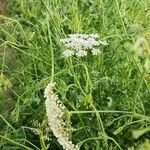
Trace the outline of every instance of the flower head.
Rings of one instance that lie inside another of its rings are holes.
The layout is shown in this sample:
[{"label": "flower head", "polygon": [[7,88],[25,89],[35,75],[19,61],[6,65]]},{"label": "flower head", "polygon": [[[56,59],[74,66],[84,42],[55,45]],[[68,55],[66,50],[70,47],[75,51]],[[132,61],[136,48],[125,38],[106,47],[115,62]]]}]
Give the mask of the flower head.
[{"label": "flower head", "polygon": [[70,50],[65,50],[63,53],[64,57],[66,57],[66,58],[74,55],[74,51]]},{"label": "flower head", "polygon": [[91,52],[92,52],[93,55],[97,55],[101,53],[99,49],[93,48]]},{"label": "flower head", "polygon": [[81,57],[83,57],[87,55],[87,51],[83,50],[80,50],[76,52],[76,56]]},{"label": "flower head", "polygon": [[46,112],[48,120],[48,123],[53,133],[60,145],[62,145],[63,149],[68,150],[77,150],[77,146],[72,143],[73,142],[69,140],[69,135],[67,126],[63,118],[64,114],[66,108],[65,107],[61,102],[58,97],[59,96],[55,94],[53,90],[55,86],[55,84],[54,83],[49,83],[45,89],[44,93],[44,97],[46,98],[45,104],[46,108]]},{"label": "flower head", "polygon": [[78,57],[82,57],[87,56],[88,51],[91,50],[93,55],[97,55],[101,53],[99,51],[98,49],[100,45],[107,45],[109,44],[105,41],[103,41],[99,40],[99,35],[97,34],[93,34],[94,33],[90,34],[71,34],[67,35],[70,37],[63,39],[59,40],[64,44],[64,46],[68,49],[64,51],[63,54],[64,57],[70,57],[74,55],[76,55]]}]

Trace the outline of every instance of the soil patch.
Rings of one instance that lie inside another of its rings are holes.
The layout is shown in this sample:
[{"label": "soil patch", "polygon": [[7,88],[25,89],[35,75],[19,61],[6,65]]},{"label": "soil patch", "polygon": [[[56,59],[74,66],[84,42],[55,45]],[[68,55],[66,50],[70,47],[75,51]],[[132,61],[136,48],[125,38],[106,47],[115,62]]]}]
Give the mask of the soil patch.
[{"label": "soil patch", "polygon": [[6,4],[7,3],[3,0],[0,0],[0,15],[1,15],[5,14]]}]

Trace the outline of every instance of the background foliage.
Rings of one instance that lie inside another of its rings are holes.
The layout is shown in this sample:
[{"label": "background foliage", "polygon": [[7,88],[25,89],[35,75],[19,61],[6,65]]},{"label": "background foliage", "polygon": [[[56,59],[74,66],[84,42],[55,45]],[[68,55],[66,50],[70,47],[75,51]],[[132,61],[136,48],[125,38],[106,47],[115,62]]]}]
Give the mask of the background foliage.
[{"label": "background foliage", "polygon": [[[43,94],[43,90],[47,84],[51,81],[52,69],[54,59],[54,74],[53,78],[56,83],[56,92],[69,111],[80,111],[77,113],[71,114],[71,118],[73,130],[71,137],[74,143],[82,143],[81,149],[90,150],[108,150],[127,149],[132,150],[137,149],[148,150],[150,146],[149,142],[150,136],[149,132],[150,124],[149,110],[150,104],[150,91],[149,68],[144,68],[145,60],[149,59],[150,15],[150,0],[86,0],[55,0],[51,1],[47,0],[11,0],[7,2],[7,15],[0,15],[0,67],[1,69],[0,82],[0,149],[6,150],[13,149],[17,150],[24,149],[58,149],[62,149],[56,139],[48,129],[46,118]],[[101,48],[102,55],[98,56],[89,56],[85,58],[72,58],[69,60],[63,58],[62,53],[65,48],[61,45],[60,39],[71,33],[98,33],[102,39],[107,40],[109,45]],[[87,110],[93,111],[97,110],[106,112],[98,113],[81,113]],[[137,53],[139,46],[145,55],[138,57]],[[136,40],[141,37],[145,39],[146,43]],[[136,42],[141,43],[136,50],[134,46]],[[127,113],[120,113],[116,111],[124,111]]]}]

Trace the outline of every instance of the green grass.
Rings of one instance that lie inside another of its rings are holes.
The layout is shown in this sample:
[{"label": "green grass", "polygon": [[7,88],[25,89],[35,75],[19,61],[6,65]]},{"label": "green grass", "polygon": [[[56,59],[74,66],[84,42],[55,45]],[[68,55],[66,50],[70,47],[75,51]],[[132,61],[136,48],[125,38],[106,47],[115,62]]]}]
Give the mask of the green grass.
[{"label": "green grass", "polygon": [[[79,144],[81,150],[146,150],[150,149],[150,134],[149,130],[150,124],[150,79],[149,77],[150,67],[144,68],[145,61],[147,61],[149,67],[150,38],[150,1],[148,0],[83,0],[23,0],[8,0],[8,5],[7,16],[0,15],[0,74],[0,149],[4,150],[39,149],[61,150],[62,148],[58,143],[56,138],[54,137],[47,124],[43,94],[44,89],[49,82],[56,82],[56,91],[59,97],[68,110],[68,117],[72,123],[73,131],[69,136],[75,144]],[[103,40],[107,40],[109,45],[101,48],[101,55],[97,56],[90,56],[83,58],[77,58],[65,59],[61,56],[64,48],[60,41],[61,38],[65,38],[69,33],[98,33]],[[143,48],[144,53],[142,57],[138,57],[136,51],[138,51],[140,46]],[[141,45],[135,50],[135,43]],[[145,40],[137,40],[141,38]]]}]

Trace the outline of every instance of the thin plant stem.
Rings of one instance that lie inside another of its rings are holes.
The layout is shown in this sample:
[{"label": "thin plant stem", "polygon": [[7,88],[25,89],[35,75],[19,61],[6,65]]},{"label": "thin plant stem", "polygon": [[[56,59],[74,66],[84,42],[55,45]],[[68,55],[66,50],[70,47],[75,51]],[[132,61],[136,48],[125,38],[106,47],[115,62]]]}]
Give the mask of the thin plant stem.
[{"label": "thin plant stem", "polygon": [[16,145],[17,145],[28,150],[33,150],[33,149],[24,145],[14,141],[15,140],[12,140],[4,136],[0,135],[0,139],[1,138],[7,141],[8,141],[13,144]]},{"label": "thin plant stem", "polygon": [[47,147],[46,147],[43,135],[42,131],[40,131],[39,138],[40,138],[41,150],[47,150]]},{"label": "thin plant stem", "polygon": [[51,34],[49,22],[48,18],[47,17],[47,21],[48,35],[49,40],[51,55],[51,83],[55,82],[54,81],[54,53],[52,43]]},{"label": "thin plant stem", "polygon": [[4,48],[2,49],[4,49],[3,53],[2,66],[1,73],[2,75],[4,71],[5,61],[6,49],[6,43],[5,43]]},{"label": "thin plant stem", "polygon": [[124,31],[125,35],[127,35],[127,32],[124,21],[123,20],[123,19],[119,6],[118,0],[115,0],[117,8],[120,18]]},{"label": "thin plant stem", "polygon": [[[93,104],[92,105],[92,106],[94,110],[95,112],[96,110],[96,115],[99,128],[99,130],[101,130],[103,135],[104,135],[105,138],[107,135],[105,131],[105,129],[101,118],[100,113],[97,112],[97,110]],[[108,148],[108,146],[107,139],[103,139],[105,140],[106,147]]]},{"label": "thin plant stem", "polygon": [[15,128],[3,117],[0,113],[0,118],[2,118],[5,123],[15,132],[16,132]]},{"label": "thin plant stem", "polygon": [[134,97],[133,106],[133,114],[135,114],[136,110],[137,103],[138,97],[140,90],[141,87],[143,83],[144,78],[147,72],[145,70],[143,74],[144,75],[142,75],[139,83],[137,87],[137,89]]},{"label": "thin plant stem", "polygon": [[108,139],[113,141],[117,146],[120,150],[123,150],[120,146],[113,138],[109,137],[108,138]]},{"label": "thin plant stem", "polygon": [[79,81],[78,80],[75,74],[73,65],[71,57],[69,60],[69,64],[74,78],[75,80],[75,81],[80,89],[83,95],[86,96],[86,94],[82,88]]},{"label": "thin plant stem", "polygon": [[124,111],[119,111],[111,110],[113,111],[107,110],[102,111],[104,110],[95,110],[87,111],[83,111],[77,110],[79,111],[71,111],[68,113],[74,114],[78,114],[79,113],[83,114],[92,113],[98,113],[96,112],[101,113],[115,113],[128,114],[132,114],[132,112]]}]

